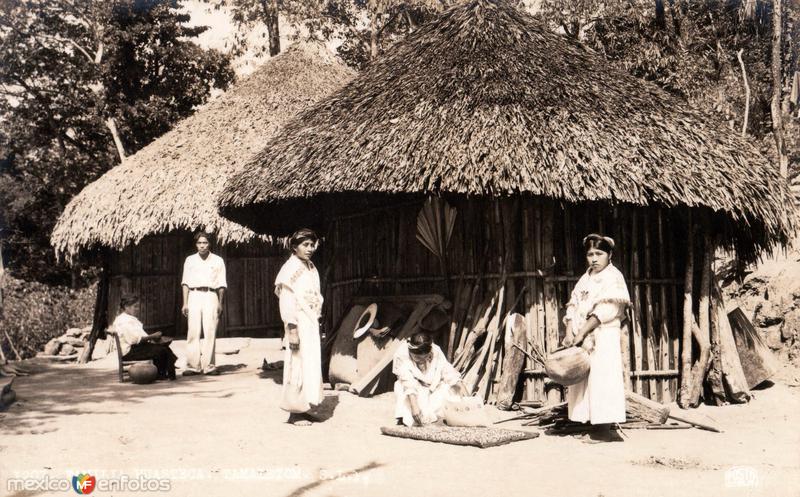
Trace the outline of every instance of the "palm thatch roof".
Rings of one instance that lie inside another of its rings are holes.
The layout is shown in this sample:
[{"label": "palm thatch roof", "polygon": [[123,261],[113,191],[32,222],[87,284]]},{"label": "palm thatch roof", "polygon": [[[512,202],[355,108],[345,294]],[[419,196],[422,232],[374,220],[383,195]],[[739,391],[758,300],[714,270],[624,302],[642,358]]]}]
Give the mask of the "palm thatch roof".
[{"label": "palm thatch roof", "polygon": [[219,98],[213,101],[88,186],[67,205],[52,234],[51,241],[57,252],[71,256],[83,248],[99,244],[118,249],[139,241],[147,235],[179,229],[204,229],[214,232],[220,243],[243,242],[256,236],[251,230],[221,217],[217,213],[216,198],[230,172],[252,157],[287,120],[340,87],[354,74],[319,43],[299,43],[271,59]]},{"label": "palm thatch roof", "polygon": [[503,1],[475,0],[451,9],[415,32],[339,91],[290,121],[240,172],[231,177],[219,200],[223,214],[246,224],[270,228],[261,215],[267,207],[274,214],[297,212],[321,200],[352,198],[352,194],[381,194],[540,195],[573,202],[602,201],[640,205],[701,206],[720,212],[746,230],[755,229],[753,243],[762,247],[785,238],[793,228],[793,216],[786,211],[787,186],[771,163],[721,122],[651,84],[613,68],[601,57],[551,31],[538,20]]}]

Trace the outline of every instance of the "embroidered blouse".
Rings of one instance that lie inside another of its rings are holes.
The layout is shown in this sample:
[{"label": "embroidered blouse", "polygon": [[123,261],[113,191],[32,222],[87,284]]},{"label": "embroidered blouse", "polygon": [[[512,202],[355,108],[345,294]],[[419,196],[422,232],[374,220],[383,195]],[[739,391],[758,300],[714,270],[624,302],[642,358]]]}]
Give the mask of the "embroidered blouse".
[{"label": "embroidered blouse", "polygon": [[323,300],[321,293],[318,271],[312,262],[305,262],[293,254],[282,267],[275,281],[275,292],[279,299],[280,313],[284,324],[297,324],[298,312],[303,312],[315,320],[320,318]]},{"label": "embroidered blouse", "polygon": [[591,316],[596,316],[602,325],[620,325],[617,321],[621,320],[630,301],[630,296],[623,275],[613,264],[609,263],[602,271],[591,275],[589,270],[583,274],[573,289],[564,320],[565,325],[571,320],[575,326],[579,326]]}]

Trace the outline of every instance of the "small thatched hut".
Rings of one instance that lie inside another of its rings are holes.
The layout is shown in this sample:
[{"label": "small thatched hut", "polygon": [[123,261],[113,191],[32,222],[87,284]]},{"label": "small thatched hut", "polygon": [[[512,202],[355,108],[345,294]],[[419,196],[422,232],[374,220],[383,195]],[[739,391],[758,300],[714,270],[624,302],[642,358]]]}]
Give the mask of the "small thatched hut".
[{"label": "small thatched hut", "polygon": [[[221,196],[222,214],[258,230],[275,233],[312,222],[324,229],[328,248],[324,261],[331,273],[326,286],[329,323],[335,323],[354,292],[375,294],[448,292],[455,305],[448,349],[452,354],[470,328],[481,292],[489,294],[504,280],[506,310],[513,308],[526,316],[527,342],[554,349],[564,331],[561,319],[570,288],[586,268],[579,241],[587,232],[602,231],[618,239],[614,261],[627,277],[634,301],[629,339],[623,344],[633,389],[657,400],[674,399],[681,371],[691,364],[691,347],[682,346],[696,318],[705,337],[715,338],[710,276],[715,247],[733,248],[743,260],[754,260],[761,251],[786,242],[793,229],[793,218],[784,205],[789,193],[775,166],[713,116],[704,115],[654,85],[614,70],[601,58],[549,30],[532,17],[503,2],[476,0],[452,9],[414,33],[342,89],[289,122],[243,170],[231,178]],[[437,258],[419,242],[418,218],[426,196],[440,196],[457,210],[449,247]],[[540,400],[545,396],[542,367],[531,361],[525,369],[527,399]],[[500,365],[481,373],[494,381],[499,378]]]},{"label": "small thatched hut", "polygon": [[88,186],[69,203],[54,229],[51,242],[59,254],[70,257],[80,250],[104,247],[112,249],[110,293],[107,305],[112,317],[116,312],[120,291],[135,291],[143,298],[142,313],[144,324],[150,328],[171,329],[178,335],[185,333],[185,321],[180,316],[180,279],[184,257],[194,251],[190,231],[204,229],[214,233],[220,246],[216,250],[226,259],[230,289],[220,333],[264,336],[279,329],[280,322],[269,284],[285,256],[281,249],[244,227],[218,216],[215,200],[231,170],[251,158],[288,119],[343,85],[353,74],[321,44],[300,43],[267,62],[224,94]]}]

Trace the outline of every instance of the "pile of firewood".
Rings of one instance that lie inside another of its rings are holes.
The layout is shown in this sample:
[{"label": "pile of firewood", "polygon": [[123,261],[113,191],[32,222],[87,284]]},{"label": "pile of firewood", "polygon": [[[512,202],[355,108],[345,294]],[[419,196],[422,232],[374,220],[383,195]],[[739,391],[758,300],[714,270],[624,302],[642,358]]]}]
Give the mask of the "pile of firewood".
[{"label": "pile of firewood", "polygon": [[505,277],[502,277],[493,292],[489,292],[483,302],[477,302],[481,283],[480,278],[470,285],[463,282],[456,289],[455,305],[448,343],[448,352],[455,368],[461,373],[468,390],[491,404],[496,404],[502,408],[510,408],[519,377],[524,365],[526,355],[531,354],[536,360],[543,361],[543,353],[531,343],[526,343],[524,315],[512,313],[525,292],[525,288],[518,292],[515,302],[509,303],[506,298]]},{"label": "pile of firewood", "polygon": [[[677,413],[671,412],[669,407],[632,392],[628,391],[626,395],[626,422],[619,426],[623,429],[645,428],[650,429],[676,429],[694,427],[714,432],[721,432],[722,430],[706,419],[702,419],[697,415],[687,411],[681,410]],[[569,421],[567,414],[567,402],[556,404],[528,411],[521,415],[498,422],[502,423],[518,420],[523,420],[523,426],[538,426],[548,428],[554,433],[561,434],[580,432],[589,429],[591,425]]]}]

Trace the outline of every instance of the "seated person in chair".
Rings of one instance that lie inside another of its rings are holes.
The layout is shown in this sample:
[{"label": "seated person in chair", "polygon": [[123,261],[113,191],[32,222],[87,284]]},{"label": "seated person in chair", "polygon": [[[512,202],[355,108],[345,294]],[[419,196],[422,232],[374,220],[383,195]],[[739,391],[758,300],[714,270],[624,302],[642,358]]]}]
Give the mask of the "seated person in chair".
[{"label": "seated person in chair", "polygon": [[406,426],[430,424],[442,419],[446,400],[469,396],[467,390],[458,372],[447,360],[441,349],[433,343],[430,334],[423,332],[417,332],[400,345],[393,358],[393,372],[397,377],[394,387],[396,399],[395,417]]},{"label": "seated person in chair", "polygon": [[130,295],[123,295],[120,301],[121,312],[113,322],[112,327],[119,337],[122,359],[126,361],[146,360],[151,359],[158,370],[159,379],[165,379],[176,380],[175,365],[177,358],[167,343],[160,343],[162,335],[161,331],[149,334],[144,330],[142,322],[137,318],[140,309],[138,296]]}]

